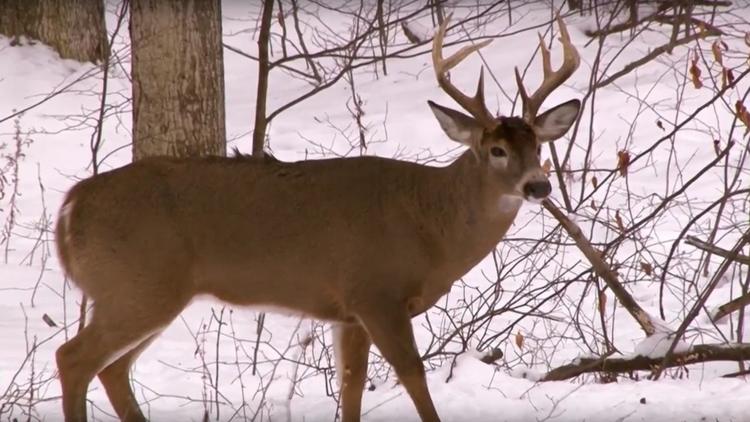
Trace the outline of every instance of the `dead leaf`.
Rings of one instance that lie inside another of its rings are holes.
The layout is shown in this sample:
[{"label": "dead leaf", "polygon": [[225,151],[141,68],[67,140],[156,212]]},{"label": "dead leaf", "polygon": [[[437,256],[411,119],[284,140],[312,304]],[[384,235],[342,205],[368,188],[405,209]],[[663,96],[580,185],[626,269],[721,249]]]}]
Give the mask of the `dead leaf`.
[{"label": "dead leaf", "polygon": [[599,311],[601,315],[605,315],[606,311],[607,299],[606,293],[603,291],[599,291],[598,297],[598,301]]},{"label": "dead leaf", "polygon": [[552,167],[552,163],[549,158],[545,160],[542,166],[542,170],[544,171],[545,175],[549,177],[551,172]]},{"label": "dead leaf", "polygon": [[618,228],[621,233],[623,233],[625,232],[625,228],[621,217],[620,214],[619,210],[616,210],[615,216],[615,220]]},{"label": "dead leaf", "polygon": [[699,89],[703,87],[703,84],[700,77],[701,75],[701,71],[698,66],[699,55],[695,53],[689,70],[691,75],[691,79],[695,88]]},{"label": "dead leaf", "polygon": [[746,127],[745,135],[750,131],[750,114],[747,109],[744,105],[741,100],[738,100],[735,105],[737,117]]},{"label": "dead leaf", "polygon": [[598,187],[598,178],[595,176],[593,176],[591,180],[593,187],[596,188]]},{"label": "dead leaf", "polygon": [[718,63],[723,66],[722,44],[720,40],[717,40],[712,43],[711,49],[713,54],[714,60]]},{"label": "dead leaf", "polygon": [[733,71],[730,68],[722,67],[721,78],[722,76],[722,89],[726,89],[727,87],[728,86],[733,84],[735,79]]},{"label": "dead leaf", "polygon": [[517,346],[519,349],[523,349],[524,341],[524,336],[522,335],[520,331],[515,335],[515,342]]},{"label": "dead leaf", "polygon": [[640,263],[641,269],[647,276],[651,276],[653,272],[653,266],[649,263],[641,261]]},{"label": "dead leaf", "polygon": [[622,150],[617,153],[618,155],[618,165],[617,165],[620,175],[624,177],[628,175],[628,168],[630,164],[630,154],[627,150]]}]

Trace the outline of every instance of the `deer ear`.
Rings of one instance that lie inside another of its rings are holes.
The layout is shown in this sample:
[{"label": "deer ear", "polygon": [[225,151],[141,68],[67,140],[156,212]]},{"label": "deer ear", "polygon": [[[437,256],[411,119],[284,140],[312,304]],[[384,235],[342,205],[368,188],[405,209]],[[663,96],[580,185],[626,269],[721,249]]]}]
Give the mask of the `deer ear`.
[{"label": "deer ear", "polygon": [[473,118],[460,112],[437,104],[428,100],[428,104],[438,121],[441,127],[449,138],[455,141],[470,147],[474,147],[478,145],[482,135],[483,127]]},{"label": "deer ear", "polygon": [[570,128],[577,118],[581,104],[579,100],[575,99],[559,105],[551,109],[536,117],[534,121],[534,127],[538,138],[540,142],[547,142],[555,140],[563,136]]}]

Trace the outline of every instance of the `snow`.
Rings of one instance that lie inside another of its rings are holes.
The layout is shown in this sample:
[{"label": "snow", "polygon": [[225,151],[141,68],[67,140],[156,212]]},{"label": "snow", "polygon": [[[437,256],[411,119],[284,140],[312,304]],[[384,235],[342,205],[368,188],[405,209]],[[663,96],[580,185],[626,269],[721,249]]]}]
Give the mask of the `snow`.
[{"label": "snow", "polygon": [[[664,357],[669,350],[674,340],[674,333],[664,332],[658,332],[645,338],[634,347],[634,354],[651,358],[659,358]],[[682,341],[678,341],[673,350],[673,353],[681,353],[689,351],[689,345]]]},{"label": "snow", "polygon": [[[470,302],[474,289],[499,289],[503,300],[526,300],[527,291],[553,286],[551,305],[532,300],[525,309],[530,315],[519,322],[515,311],[500,314],[485,328],[488,336],[516,323],[513,333],[524,332],[522,347],[511,340],[490,344],[506,354],[495,366],[482,363],[477,352],[468,352],[428,365],[428,383],[439,413],[444,421],[555,421],[750,420],[750,387],[744,378],[722,378],[718,375],[738,370],[736,362],[693,365],[688,374],[671,369],[658,381],[619,379],[617,383],[600,384],[592,375],[569,381],[537,382],[546,371],[580,356],[597,356],[601,335],[587,331],[580,333],[595,346],[569,339],[578,334],[574,316],[598,323],[597,291],[576,282],[565,290],[553,284],[585,269],[586,261],[573,248],[551,251],[571,267],[555,274],[528,261],[504,270],[507,276],[494,288],[496,269],[492,256],[476,266],[440,305],[461,304],[466,320],[486,303]],[[90,174],[91,119],[98,108],[100,77],[95,66],[60,59],[51,49],[38,43],[11,48],[8,38],[0,37],[0,146],[3,156],[13,149],[16,123],[29,143],[20,159],[18,214],[6,259],[0,259],[0,420],[26,419],[27,407],[13,404],[31,380],[36,388],[32,419],[61,420],[61,406],[53,351],[75,333],[80,292],[66,283],[55,256],[51,229],[64,194],[75,181]],[[319,373],[304,365],[294,366],[278,357],[321,356],[320,366],[329,366],[330,331],[327,326],[291,316],[268,314],[258,359],[258,374],[251,375],[258,310],[236,308],[221,315],[221,304],[209,298],[199,298],[144,352],[134,368],[133,387],[144,411],[153,420],[203,420],[204,409],[215,421],[214,382],[221,393],[220,420],[270,420],[331,421],[336,413],[335,378],[331,369]],[[364,102],[370,145],[366,153],[442,165],[461,152],[444,135],[425,102],[430,99],[453,108],[451,100],[437,88],[427,54],[408,59],[388,61],[390,75],[375,77],[370,67],[358,73],[358,90]],[[611,168],[620,149],[640,150],[665,135],[654,123],[658,119],[670,128],[710,97],[710,92],[685,89],[681,111],[673,110],[680,88],[668,57],[649,64],[597,94],[592,167]],[[648,164],[640,162],[609,193],[599,192],[591,199],[620,210],[626,223],[636,221],[655,206],[656,196],[668,194],[714,156],[712,141],[697,129],[706,129],[725,142],[732,118],[711,109],[677,139],[679,149],[657,148]],[[343,82],[283,113],[270,127],[271,148],[278,159],[289,160],[344,154],[352,148],[342,134],[351,122],[345,103],[350,93]],[[612,296],[604,308],[618,348],[625,355],[662,356],[672,341],[668,327],[678,325],[696,294],[693,286],[669,286],[665,301],[666,322],[658,319],[658,282],[623,267],[620,274],[632,281],[627,287],[661,329],[648,339]],[[225,50],[227,131],[230,145],[249,151],[254,103],[255,63]],[[522,66],[530,59],[537,35],[528,30],[494,42],[481,51],[502,88],[487,82],[488,108],[510,114],[512,105],[503,92],[514,93],[513,66]],[[411,401],[373,349],[369,378],[374,390],[363,393],[363,421],[418,421]],[[112,105],[104,129],[102,170],[117,168],[129,161],[130,123],[129,82],[124,68],[113,68],[108,103]],[[592,26],[589,16],[568,18],[572,39],[582,53],[582,68],[566,85],[551,95],[544,108],[583,95],[597,51],[581,32]],[[250,52],[254,47],[255,3],[224,1],[225,42]],[[736,318],[717,327],[700,317],[674,351],[683,351],[695,342],[718,342],[735,338]],[[689,217],[678,210],[665,215],[656,232],[642,234],[661,260]],[[510,237],[539,238],[555,226],[536,204],[524,204]],[[309,84],[277,70],[270,79],[269,111],[310,89]],[[550,12],[546,5],[514,8],[514,27],[499,21],[485,32],[507,34],[547,21]],[[615,55],[613,69],[619,69],[669,36],[658,27]],[[697,206],[725,187],[719,170],[686,193],[685,201]],[[116,420],[100,384],[95,380],[89,388],[90,418],[99,421]],[[606,217],[586,208],[567,215],[594,242],[607,240],[606,230],[591,230],[591,222]],[[747,273],[737,270],[710,298],[709,310],[732,298]],[[481,61],[474,56],[451,72],[455,83],[472,89]],[[431,346],[426,316],[413,321],[421,352]],[[622,193],[626,185],[640,197],[629,216]],[[431,33],[429,17],[408,24],[422,35]],[[527,74],[527,86],[536,86],[541,77],[537,60]],[[727,38],[733,52],[743,60],[748,50],[741,42]],[[433,311],[428,322],[451,326],[444,313]],[[318,339],[302,351],[298,338],[310,332]],[[573,152],[575,166],[584,161],[583,138]],[[499,260],[528,252],[499,247]],[[6,198],[0,198],[0,217],[4,224],[10,211]],[[693,272],[696,260],[687,256],[678,271]],[[750,14],[742,9],[725,17],[743,22]],[[625,247],[612,260],[624,260],[635,251]],[[564,305],[580,303],[582,316],[577,315]],[[557,42],[551,51],[554,64],[560,58]],[[483,339],[469,339],[470,351]],[[43,321],[45,315],[57,324],[53,328]],[[126,55],[122,38],[116,50]],[[446,347],[450,353],[459,347],[453,342]],[[680,47],[674,57],[688,51]]]}]

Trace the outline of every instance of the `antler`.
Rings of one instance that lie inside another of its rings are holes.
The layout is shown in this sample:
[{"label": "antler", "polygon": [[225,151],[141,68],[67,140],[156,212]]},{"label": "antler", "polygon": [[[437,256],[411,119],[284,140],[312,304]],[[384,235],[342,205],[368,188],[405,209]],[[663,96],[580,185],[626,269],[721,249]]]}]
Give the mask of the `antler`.
[{"label": "antler", "polygon": [[434,37],[433,42],[432,57],[434,69],[440,87],[462,107],[472,115],[484,126],[488,128],[494,128],[495,124],[494,116],[490,113],[485,104],[483,86],[483,69],[481,69],[476,93],[472,98],[463,93],[450,82],[447,72],[457,65],[472,53],[488,45],[492,40],[486,40],[477,44],[463,47],[460,50],[449,57],[444,59],[442,55],[443,40],[448,23],[453,15],[448,15],[439,27],[437,32]]},{"label": "antler", "polygon": [[517,67],[515,70],[516,79],[523,106],[523,118],[528,122],[532,122],[536,116],[542,103],[551,92],[571,76],[578,67],[580,63],[580,57],[576,48],[572,45],[567,28],[559,14],[558,13],[557,19],[560,30],[560,41],[563,47],[564,61],[558,70],[554,71],[551,70],[550,51],[546,46],[541,35],[539,35],[542,58],[543,72],[544,79],[538,89],[529,97],[523,85],[522,79]]}]

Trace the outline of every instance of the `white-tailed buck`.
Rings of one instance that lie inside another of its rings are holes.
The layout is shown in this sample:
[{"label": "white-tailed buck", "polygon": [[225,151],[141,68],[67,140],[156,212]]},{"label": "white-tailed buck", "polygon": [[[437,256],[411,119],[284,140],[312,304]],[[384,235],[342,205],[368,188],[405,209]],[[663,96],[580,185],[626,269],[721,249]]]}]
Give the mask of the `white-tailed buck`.
[{"label": "white-tailed buck", "polygon": [[540,144],[563,136],[578,116],[580,102],[574,99],[536,116],[543,100],[575,71],[580,59],[563,23],[559,22],[565,61],[558,71],[551,70],[549,53],[542,45],[544,80],[536,93],[528,96],[517,73],[524,117],[494,117],[484,104],[481,73],[476,96],[468,97],[451,84],[447,72],[486,43],[464,48],[446,59],[441,54],[447,18],[435,35],[432,56],[439,86],[472,116],[428,102],[448,138],[469,147],[454,163],[441,168],[376,157],[341,158],[290,163],[242,157],[226,158],[215,157],[180,159],[161,157],[145,159],[80,182],[70,190],[61,208],[56,229],[57,248],[65,271],[94,303],[89,325],[56,351],[66,422],[86,420],[86,391],[97,374],[119,418],[129,421],[145,421],[129,382],[129,371],[137,356],[175,319],[197,294],[209,294],[235,305],[267,305],[284,308],[332,323],[343,422],[359,421],[369,346],[374,343],[393,367],[423,421],[439,421],[425,381],[425,374],[412,332],[411,318],[427,310],[462,276],[494,249],[513,222],[523,199],[541,201],[552,189],[540,165]]}]

